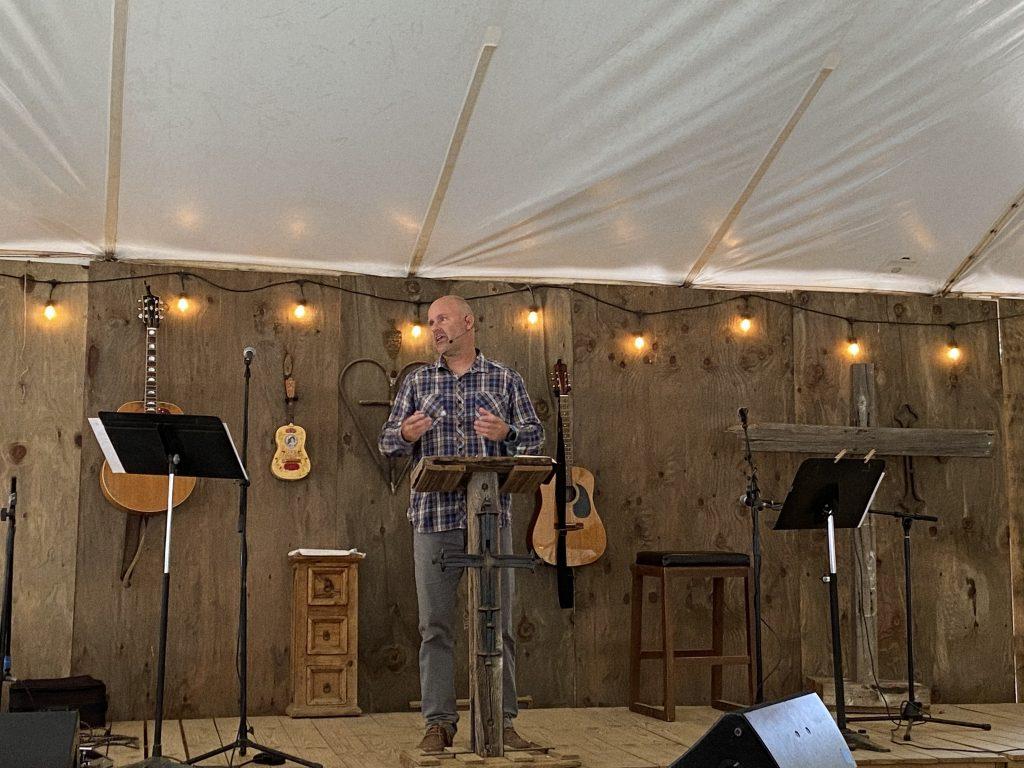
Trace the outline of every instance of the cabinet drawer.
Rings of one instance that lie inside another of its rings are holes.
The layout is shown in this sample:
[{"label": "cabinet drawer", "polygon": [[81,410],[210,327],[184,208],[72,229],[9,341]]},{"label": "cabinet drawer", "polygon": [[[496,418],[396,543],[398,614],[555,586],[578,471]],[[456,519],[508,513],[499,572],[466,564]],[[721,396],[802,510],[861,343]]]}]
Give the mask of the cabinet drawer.
[{"label": "cabinet drawer", "polygon": [[337,606],[346,605],[348,601],[348,569],[343,567],[315,567],[309,567],[308,577],[307,604],[313,606]]},{"label": "cabinet drawer", "polygon": [[332,654],[348,654],[348,622],[346,617],[324,617],[310,616],[307,621],[307,646],[306,651],[309,655]]},{"label": "cabinet drawer", "polygon": [[347,702],[347,667],[308,666],[306,671],[307,705],[343,704]]}]

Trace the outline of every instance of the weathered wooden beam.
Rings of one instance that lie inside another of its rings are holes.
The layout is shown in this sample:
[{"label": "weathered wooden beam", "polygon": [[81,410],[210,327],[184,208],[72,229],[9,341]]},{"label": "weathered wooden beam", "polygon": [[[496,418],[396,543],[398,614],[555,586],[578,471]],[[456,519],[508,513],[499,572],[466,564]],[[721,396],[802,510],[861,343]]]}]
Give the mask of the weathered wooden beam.
[{"label": "weathered wooden beam", "polygon": [[[853,640],[851,652],[852,668],[850,672],[855,681],[869,687],[874,678],[873,660],[878,654],[877,575],[877,553],[876,532],[870,514],[858,529],[852,530],[851,543],[855,572],[854,577],[850,579],[853,610]],[[877,401],[873,363],[856,363],[851,365],[850,374],[851,398],[851,425],[862,428],[874,428],[877,423]]]},{"label": "weathered wooden beam", "polygon": [[[996,432],[989,430],[922,428],[909,429],[877,427],[852,427],[825,425],[767,423],[749,426],[751,450],[765,452],[819,453],[834,454],[844,449],[856,453],[865,453],[874,448],[878,454],[892,456],[898,455],[948,457],[992,457]],[[727,429],[742,440],[743,434],[741,427],[735,426]]]},{"label": "weathered wooden beam", "polygon": [[[503,656],[502,613],[482,615],[481,608],[487,590],[483,581],[487,577],[479,566],[468,569],[468,602],[470,613],[469,642],[469,663],[471,748],[480,758],[500,757],[504,754],[503,735]],[[466,505],[467,513],[467,554],[482,555],[481,530],[484,524],[481,512],[487,507],[495,514],[500,500],[497,491],[498,477],[497,472],[479,472],[471,475],[467,489]],[[487,596],[487,600],[501,600],[500,578],[493,578],[492,586],[497,593]],[[501,553],[502,548],[500,536],[495,536],[492,545]],[[493,643],[487,643],[488,636],[493,637]],[[502,606],[502,610],[509,610],[509,606]]]},{"label": "weathered wooden beam", "polygon": [[[1006,477],[1006,503],[1009,519],[1009,563],[1012,609],[1012,641],[1015,682],[1017,701],[1021,701],[1024,696],[1024,324],[1019,320],[1000,320],[1000,340],[1003,399],[1004,470]],[[1024,311],[1024,302],[1001,299],[999,303],[999,317],[1003,318]]]}]

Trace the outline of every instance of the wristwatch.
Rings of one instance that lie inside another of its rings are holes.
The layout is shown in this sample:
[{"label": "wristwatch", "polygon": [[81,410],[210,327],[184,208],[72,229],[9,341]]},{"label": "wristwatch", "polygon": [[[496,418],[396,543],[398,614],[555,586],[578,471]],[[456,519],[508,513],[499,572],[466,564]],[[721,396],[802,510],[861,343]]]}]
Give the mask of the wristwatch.
[{"label": "wristwatch", "polygon": [[514,443],[518,441],[518,431],[514,426],[510,426],[508,433],[505,439],[505,442],[510,443]]}]

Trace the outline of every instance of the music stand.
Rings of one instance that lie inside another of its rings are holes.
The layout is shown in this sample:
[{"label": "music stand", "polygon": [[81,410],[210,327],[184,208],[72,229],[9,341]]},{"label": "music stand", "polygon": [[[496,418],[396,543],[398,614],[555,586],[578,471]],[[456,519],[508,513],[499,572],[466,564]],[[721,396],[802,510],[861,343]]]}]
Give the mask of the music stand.
[{"label": "music stand", "polygon": [[872,742],[867,736],[850,730],[847,725],[839,618],[839,600],[835,535],[836,528],[859,528],[865,518],[884,475],[885,462],[880,459],[862,460],[806,459],[799,468],[774,529],[785,530],[827,529],[829,572],[821,579],[829,585],[829,599],[837,725],[851,750],[859,748],[877,751],[891,751]]},{"label": "music stand", "polygon": [[188,768],[162,756],[162,728],[170,575],[170,556],[174,481],[176,476],[198,477],[249,481],[247,475],[232,441],[227,426],[218,417],[180,414],[99,412],[99,418],[90,418],[89,422],[112,472],[168,476],[168,503],[164,545],[164,556],[157,678],[154,738],[151,756],[129,768]]}]

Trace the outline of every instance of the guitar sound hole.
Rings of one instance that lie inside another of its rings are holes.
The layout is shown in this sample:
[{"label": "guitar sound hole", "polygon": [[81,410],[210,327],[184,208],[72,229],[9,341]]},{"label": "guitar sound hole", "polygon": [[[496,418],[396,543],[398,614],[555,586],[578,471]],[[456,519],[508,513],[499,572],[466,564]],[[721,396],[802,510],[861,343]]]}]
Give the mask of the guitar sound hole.
[{"label": "guitar sound hole", "polygon": [[566,488],[566,502],[571,504],[575,501],[578,495],[577,490],[575,486],[570,486]]}]

